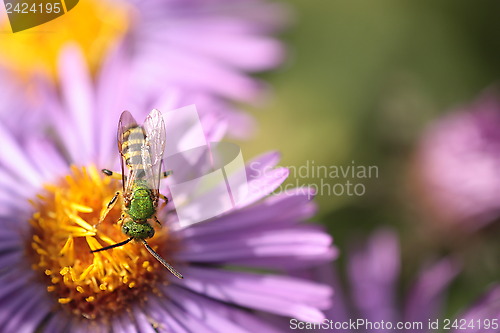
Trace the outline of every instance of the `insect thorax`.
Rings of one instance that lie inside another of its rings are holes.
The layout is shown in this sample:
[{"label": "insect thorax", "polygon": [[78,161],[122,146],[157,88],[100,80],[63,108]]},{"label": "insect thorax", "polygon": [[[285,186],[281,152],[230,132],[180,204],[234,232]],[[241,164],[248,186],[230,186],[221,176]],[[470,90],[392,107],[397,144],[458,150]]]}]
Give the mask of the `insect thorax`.
[{"label": "insect thorax", "polygon": [[152,192],[144,182],[138,182],[133,185],[132,196],[130,200],[130,204],[127,210],[128,215],[136,222],[145,221],[150,218],[155,214],[156,210],[153,197]]}]

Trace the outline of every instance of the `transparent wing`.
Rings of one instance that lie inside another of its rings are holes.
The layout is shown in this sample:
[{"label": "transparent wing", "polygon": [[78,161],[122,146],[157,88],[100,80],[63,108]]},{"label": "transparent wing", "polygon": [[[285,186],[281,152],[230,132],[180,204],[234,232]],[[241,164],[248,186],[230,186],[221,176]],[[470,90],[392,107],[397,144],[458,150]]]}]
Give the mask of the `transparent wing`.
[{"label": "transparent wing", "polygon": [[165,147],[166,136],[165,129],[162,113],[155,109],[150,112],[143,125],[146,135],[146,144],[142,153],[144,168],[148,182],[151,187],[151,189],[158,190],[159,186],[161,167],[162,160]]},{"label": "transparent wing", "polygon": [[130,174],[130,170],[125,165],[125,157],[123,149],[123,145],[127,131],[130,129],[138,126],[136,121],[129,111],[123,111],[120,117],[117,134],[118,149],[120,153],[121,157],[122,186],[123,194],[126,195],[127,189],[131,189],[130,185],[133,181],[134,176]]}]

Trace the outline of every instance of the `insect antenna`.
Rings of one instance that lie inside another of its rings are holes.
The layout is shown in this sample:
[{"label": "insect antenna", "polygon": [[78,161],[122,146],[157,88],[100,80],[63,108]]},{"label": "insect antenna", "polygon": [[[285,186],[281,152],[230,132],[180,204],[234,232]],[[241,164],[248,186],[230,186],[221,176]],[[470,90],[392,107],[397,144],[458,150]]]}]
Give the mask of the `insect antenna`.
[{"label": "insect antenna", "polygon": [[177,271],[168,263],[156,252],[151,248],[147,242],[143,239],[144,240],[141,240],[148,251],[163,265],[174,275],[178,278],[181,279],[183,279],[183,275],[181,274]]},{"label": "insect antenna", "polygon": [[102,249],[92,250],[89,252],[93,253],[108,250],[117,247],[122,246],[130,242],[133,238],[133,237],[130,238],[122,242],[108,246],[101,248]]}]

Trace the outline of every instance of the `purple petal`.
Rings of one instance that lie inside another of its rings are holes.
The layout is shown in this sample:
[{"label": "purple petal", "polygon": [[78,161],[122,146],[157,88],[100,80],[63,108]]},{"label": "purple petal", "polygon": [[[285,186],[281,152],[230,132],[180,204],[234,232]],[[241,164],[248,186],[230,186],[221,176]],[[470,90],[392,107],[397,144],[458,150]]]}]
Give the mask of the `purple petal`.
[{"label": "purple petal", "polygon": [[[12,269],[6,274],[0,276],[0,298],[7,302],[9,294],[17,294],[21,292],[25,287],[28,283],[28,279],[32,278],[31,274],[27,274],[21,270],[17,269]],[[2,265],[1,267],[16,267],[14,266],[6,266]]]},{"label": "purple petal", "polygon": [[0,124],[0,140],[2,143],[2,153],[0,156],[0,164],[14,174],[20,179],[26,180],[28,186],[28,184],[36,188],[43,182],[37,170],[33,166],[33,165],[25,153],[24,148],[19,145],[10,134],[9,131]]},{"label": "purple petal", "polygon": [[[213,32],[205,30],[204,38],[201,40],[197,37],[200,31],[192,29],[178,29],[175,34],[164,35],[161,42],[170,43],[175,43],[178,47],[186,52],[203,54],[217,61],[222,61],[229,65],[250,71],[262,71],[277,66],[283,59],[283,49],[280,43],[270,38],[265,37],[238,35],[225,33],[221,31],[217,31]],[[213,47],[216,45],[224,45],[224,47]]]},{"label": "purple petal", "polygon": [[21,307],[12,312],[7,321],[1,321],[6,324],[3,327],[3,331],[8,332],[34,332],[43,319],[49,312],[51,304],[47,300],[45,293],[42,290],[34,288],[29,288],[33,290],[24,290],[23,295],[16,294],[14,297],[24,299],[25,294],[27,298]]},{"label": "purple petal", "polygon": [[112,321],[113,332],[122,333],[135,333],[138,331],[136,326],[134,324],[130,319],[128,313],[125,314],[115,319]]},{"label": "purple petal", "polygon": [[221,303],[179,287],[173,285],[163,288],[166,295],[192,316],[201,320],[214,329],[219,330],[223,327],[226,331],[235,332],[277,332],[276,329],[267,324],[262,320],[251,314],[243,311],[236,307],[229,306],[223,303]]},{"label": "purple petal", "polygon": [[190,267],[186,267],[183,272],[187,278],[176,283],[213,298],[260,310],[296,318],[305,321],[318,322],[324,319],[323,314],[316,308],[324,308],[328,306],[332,290],[326,286],[283,276],[263,275]]},{"label": "purple petal", "polygon": [[156,333],[156,331],[153,327],[150,321],[150,320],[143,311],[143,310],[138,307],[134,307],[133,312],[134,315],[136,320],[136,324],[138,328],[140,333]]},{"label": "purple petal", "polygon": [[279,161],[281,157],[280,153],[276,152],[268,152],[257,157],[253,159],[248,163],[247,170],[247,175],[249,179],[260,178],[265,172],[270,170],[276,166]]},{"label": "purple petal", "polygon": [[83,320],[72,320],[72,321],[70,325],[71,329],[71,333],[84,333],[91,332],[91,324],[94,323],[86,320],[82,321]]},{"label": "purple petal", "polygon": [[0,224],[3,226],[0,229],[0,237],[8,237],[19,238],[19,236],[26,233],[31,226],[27,223],[19,223],[22,221],[28,221],[33,215],[32,207],[28,205],[28,202],[9,202],[14,200],[9,200],[9,197],[6,197],[4,193],[0,192],[0,201],[3,205],[0,205]]},{"label": "purple petal", "polygon": [[199,319],[191,315],[191,313],[182,310],[178,306],[171,302],[164,302],[161,304],[165,310],[178,322],[182,323],[186,328],[189,332],[201,332],[214,333],[218,331],[213,329],[206,324],[204,319]]},{"label": "purple petal", "polygon": [[[25,264],[25,261],[23,261],[24,253],[21,249],[20,250],[4,253],[3,252],[0,256],[0,267],[17,267],[20,262]],[[27,275],[25,271],[23,275]]]},{"label": "purple petal", "polygon": [[230,127],[230,132],[232,136],[237,139],[245,139],[249,138],[255,134],[257,126],[256,121],[254,117],[246,113],[242,112],[234,112],[226,111],[226,118],[228,122],[231,126]]},{"label": "purple petal", "polygon": [[149,317],[154,320],[153,326],[161,332],[191,333],[185,326],[184,323],[178,321],[170,314],[165,310],[163,308],[159,302],[157,297],[150,297],[146,305],[145,310]]},{"label": "purple petal", "polygon": [[209,221],[195,225],[181,231],[183,239],[194,237],[208,237],[209,235],[222,234],[233,231],[255,229],[253,228],[264,226],[275,226],[276,229],[290,226],[310,217],[316,210],[316,205],[308,199],[306,195],[292,193],[290,194],[282,194],[275,196],[268,197],[262,202],[253,206],[238,210]]},{"label": "purple petal", "polygon": [[[228,67],[217,65],[204,57],[196,54],[187,54],[174,49],[160,50],[154,45],[144,43],[140,60],[135,69],[138,79],[142,79],[141,85],[150,85],[156,82],[165,82],[180,86],[191,86],[198,87],[203,91],[228,98],[250,102],[256,99],[262,89],[263,84],[251,79],[240,73]],[[168,66],[158,67],[157,63],[175,63],[176,67]],[[213,77],[217,77],[218,81],[225,83],[214,85]]]},{"label": "purple petal", "polygon": [[46,140],[38,139],[36,140],[30,140],[27,145],[26,150],[27,155],[30,156],[34,166],[36,166],[45,182],[49,182],[53,181],[58,177],[69,171],[69,164],[64,160],[59,151],[57,151],[54,145]]},{"label": "purple petal", "polygon": [[252,258],[264,258],[269,256],[274,257],[279,256],[284,260],[288,259],[293,261],[295,257],[313,257],[323,255],[330,250],[332,240],[330,236],[318,228],[314,228],[311,226],[302,226],[288,229],[282,228],[275,230],[258,230],[226,233],[209,237],[204,237],[184,243],[186,249],[177,256],[178,260],[198,262],[230,262]]},{"label": "purple petal", "polygon": [[312,270],[313,274],[316,278],[314,280],[322,283],[326,283],[332,286],[335,291],[331,307],[327,310],[325,312],[327,318],[332,319],[336,321],[349,321],[350,318],[354,318],[354,316],[349,316],[349,311],[346,300],[347,299],[343,292],[344,289],[339,278],[337,271],[333,268],[331,264],[326,264],[316,268]]},{"label": "purple petal", "polygon": [[123,45],[119,45],[109,55],[105,60],[96,83],[96,103],[99,109],[105,111],[99,113],[99,118],[95,132],[98,136],[99,143],[97,147],[99,163],[105,163],[110,159],[110,155],[117,156],[116,143],[116,135],[118,120],[121,112],[125,110],[129,110],[137,112],[136,108],[140,108],[130,101],[136,95],[129,92],[132,90],[130,75],[129,71],[122,70],[129,65],[126,53]]},{"label": "purple petal", "polygon": [[86,64],[81,52],[76,45],[70,45],[63,50],[59,62],[59,72],[61,83],[60,85],[67,109],[71,113],[74,123],[76,131],[71,135],[78,135],[80,142],[78,153],[73,155],[80,164],[85,164],[90,158],[95,146],[92,128],[96,125],[92,118],[95,108],[94,93],[92,88],[92,84]]},{"label": "purple petal", "polygon": [[58,311],[52,316],[50,318],[47,323],[43,329],[43,332],[50,333],[55,333],[64,332],[68,331],[68,328],[70,321],[63,313]]},{"label": "purple petal", "polygon": [[239,207],[244,207],[253,203],[269,195],[275,190],[285,181],[289,174],[288,169],[284,168],[277,168],[267,172],[260,177],[252,179],[248,176],[248,193],[238,204]]},{"label": "purple petal", "polygon": [[[467,323],[473,322],[475,327],[468,327],[464,330],[455,330],[452,332],[481,333],[500,332],[500,327],[494,324],[492,320],[496,320],[497,325],[500,317],[500,285],[495,285],[477,302],[468,310],[463,314],[457,317],[459,321],[463,319]],[[488,323],[488,327],[484,325]]]},{"label": "purple petal", "polygon": [[0,234],[0,262],[4,261],[1,259],[4,254],[8,252],[22,252],[22,246],[24,245],[22,241],[21,241],[19,237],[11,237],[5,238],[1,236],[4,236]]},{"label": "purple petal", "polygon": [[[17,210],[22,211],[31,209],[28,202],[28,198],[33,196],[32,190],[29,186],[23,187],[19,186],[20,184],[15,185],[7,175],[2,184],[3,187],[0,190],[0,201],[2,204],[0,208],[1,209],[5,209],[5,214],[0,210],[0,215],[9,215],[10,217],[15,216],[13,213]],[[0,178],[3,174],[0,170]],[[21,219],[17,218],[16,217],[16,221]]]},{"label": "purple petal", "polygon": [[363,249],[355,251],[351,258],[348,268],[351,281],[351,286],[353,290],[353,297],[358,309],[360,309],[362,317],[370,321],[387,320],[397,320],[396,308],[395,303],[396,281],[399,271],[399,248],[396,236],[393,232],[385,230],[377,232],[370,240]]},{"label": "purple petal", "polygon": [[[29,325],[33,323],[29,321],[33,314],[27,314],[34,302],[40,301],[41,297],[40,292],[40,288],[35,287],[31,284],[25,284],[23,287],[2,297],[1,300],[3,305],[0,308],[0,323],[7,323],[9,319],[17,323],[17,322],[25,320]],[[47,314],[50,308],[49,306],[46,306],[45,313],[42,309],[41,311],[43,315]],[[34,322],[41,319],[36,316]]]},{"label": "purple petal", "polygon": [[82,320],[79,318],[75,318],[71,324],[70,325],[71,329],[71,333],[76,332],[80,332],[85,333],[89,332],[96,333],[109,333],[110,329],[109,325],[102,322],[86,320]]},{"label": "purple petal", "polygon": [[449,259],[443,259],[422,272],[412,289],[408,297],[408,302],[405,311],[405,319],[408,321],[417,321],[426,322],[429,318],[433,318],[438,315],[442,305],[445,291],[451,282],[457,275],[460,269],[456,262]]},{"label": "purple petal", "polygon": [[[2,193],[6,196],[18,200],[22,200],[23,202],[25,198],[32,196],[32,194],[30,190],[34,190],[29,185],[24,183],[22,179],[19,179],[10,173],[3,169],[0,169],[0,182],[1,186],[0,189],[0,193]],[[25,205],[24,201],[23,204]]]},{"label": "purple petal", "polygon": [[228,261],[227,264],[254,268],[264,268],[272,270],[280,270],[284,271],[300,269],[304,269],[320,265],[326,262],[338,258],[338,250],[335,248],[330,248],[321,254],[315,254],[311,256],[305,255],[290,256],[290,258],[284,257],[275,257],[271,256],[267,257],[251,258],[247,258]]}]

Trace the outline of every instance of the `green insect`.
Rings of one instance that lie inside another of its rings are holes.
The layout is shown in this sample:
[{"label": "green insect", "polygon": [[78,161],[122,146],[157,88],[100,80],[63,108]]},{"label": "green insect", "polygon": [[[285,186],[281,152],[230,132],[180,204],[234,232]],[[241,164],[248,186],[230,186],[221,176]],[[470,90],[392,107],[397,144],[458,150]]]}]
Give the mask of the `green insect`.
[{"label": "green insect", "polygon": [[[146,240],[154,236],[155,232],[148,220],[153,220],[160,224],[156,215],[158,203],[160,197],[167,202],[167,198],[159,193],[159,182],[161,177],[168,177],[168,172],[161,173],[161,165],[165,143],[165,127],[162,115],[158,110],[153,110],[146,119],[143,126],[139,126],[133,117],[128,111],[124,111],[121,115],[118,127],[118,147],[121,155],[123,208],[120,220],[122,224],[122,232],[130,238],[125,241],[95,250],[91,251],[93,253],[106,250],[125,245],[133,240],[142,242],[148,251],[175,276],[182,279],[182,275],[178,272],[157,253],[149,245]],[[117,192],[108,204],[102,216],[100,222],[104,219],[116,202],[121,192]],[[116,176],[111,170],[103,169],[104,173],[109,176]],[[125,171],[129,172],[125,176]]]}]

